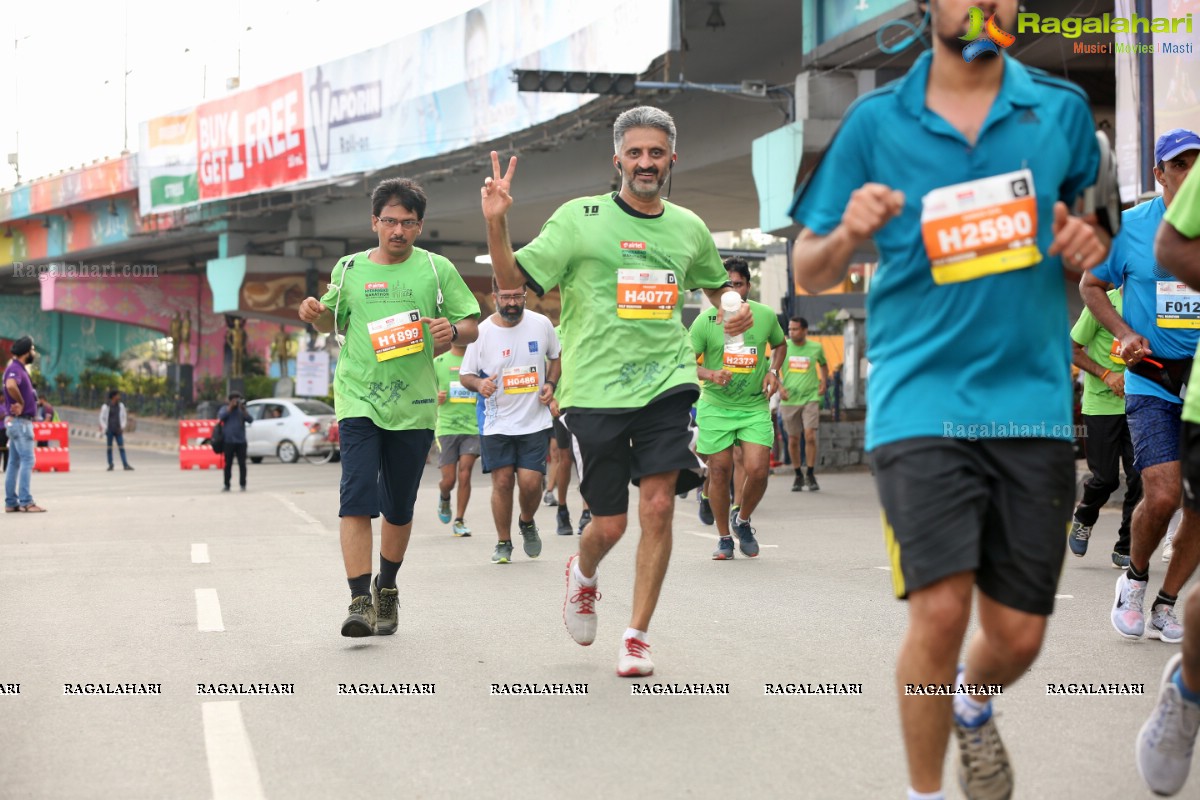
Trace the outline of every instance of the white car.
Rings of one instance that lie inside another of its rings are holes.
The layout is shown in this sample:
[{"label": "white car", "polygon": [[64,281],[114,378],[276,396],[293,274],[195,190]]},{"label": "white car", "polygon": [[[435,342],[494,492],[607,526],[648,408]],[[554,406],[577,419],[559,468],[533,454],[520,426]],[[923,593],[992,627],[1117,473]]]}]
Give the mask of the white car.
[{"label": "white car", "polygon": [[[302,444],[310,433],[317,430],[328,430],[331,423],[335,422],[335,410],[321,401],[298,398],[265,398],[248,402],[246,407],[252,423],[246,426],[247,454],[253,463],[261,463],[264,457],[276,456],[285,463],[295,463],[300,457]],[[327,439],[309,446],[319,449],[331,447]]]}]

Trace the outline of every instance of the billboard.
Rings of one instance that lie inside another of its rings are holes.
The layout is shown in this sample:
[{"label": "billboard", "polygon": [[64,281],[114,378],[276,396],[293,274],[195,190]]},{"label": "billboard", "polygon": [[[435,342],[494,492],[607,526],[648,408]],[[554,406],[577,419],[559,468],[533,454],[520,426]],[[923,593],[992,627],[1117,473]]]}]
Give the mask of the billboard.
[{"label": "billboard", "polygon": [[[390,43],[142,124],[139,194],[142,214],[159,213],[192,204],[288,185],[321,182],[451,152],[544,123],[591,101],[592,95],[519,93],[510,75],[515,68],[641,73],[660,55],[678,47],[677,0],[600,0],[582,5],[543,0],[491,0],[463,14]],[[630,37],[619,21],[637,18],[637,36]]]}]

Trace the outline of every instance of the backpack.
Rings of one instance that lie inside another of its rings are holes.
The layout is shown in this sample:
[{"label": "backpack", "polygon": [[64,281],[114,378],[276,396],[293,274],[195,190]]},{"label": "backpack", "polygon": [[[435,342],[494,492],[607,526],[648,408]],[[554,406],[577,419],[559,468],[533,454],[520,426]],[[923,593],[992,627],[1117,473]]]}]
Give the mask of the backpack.
[{"label": "backpack", "polygon": [[224,450],[224,421],[217,421],[214,425],[210,437],[210,444],[215,454],[222,454]]}]

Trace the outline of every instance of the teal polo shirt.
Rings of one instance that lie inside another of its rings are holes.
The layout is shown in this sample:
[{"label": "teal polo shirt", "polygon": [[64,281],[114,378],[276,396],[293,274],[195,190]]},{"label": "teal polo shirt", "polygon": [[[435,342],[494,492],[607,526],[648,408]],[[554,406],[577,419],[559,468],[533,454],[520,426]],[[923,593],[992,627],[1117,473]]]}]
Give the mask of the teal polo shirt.
[{"label": "teal polo shirt", "polygon": [[[1004,56],[1004,81],[974,146],[924,103],[932,58],[926,51],[903,78],[862,97],[851,106],[819,166],[797,193],[790,215],[818,235],[827,235],[839,224],[852,191],[871,181],[905,192],[905,209],[874,236],[880,262],[867,298],[868,378],[867,449],[913,437],[991,438],[1014,437],[1073,439],[1070,330],[1061,260],[1044,255],[1052,241],[1053,206],[1059,199],[1069,204],[1097,178],[1099,157],[1088,99],[1080,88]],[[1037,222],[1028,221],[1042,260],[1034,266],[953,283],[935,283],[921,230],[922,200],[931,190],[1023,170],[1031,170]]]},{"label": "teal polo shirt", "polygon": [[[1124,319],[1129,326],[1148,340],[1153,358],[1183,359],[1193,357],[1200,339],[1200,329],[1184,326],[1199,323],[1193,314],[1177,315],[1173,304],[1179,303],[1185,296],[1179,292],[1189,291],[1176,277],[1157,264],[1154,255],[1155,236],[1167,210],[1161,196],[1123,212],[1121,230],[1115,238],[1108,258],[1092,272],[1098,279],[1124,288]],[[1127,370],[1125,380],[1126,396],[1153,396],[1177,405],[1183,404],[1183,400],[1156,383]],[[1158,314],[1160,307],[1166,318],[1159,324]]]}]

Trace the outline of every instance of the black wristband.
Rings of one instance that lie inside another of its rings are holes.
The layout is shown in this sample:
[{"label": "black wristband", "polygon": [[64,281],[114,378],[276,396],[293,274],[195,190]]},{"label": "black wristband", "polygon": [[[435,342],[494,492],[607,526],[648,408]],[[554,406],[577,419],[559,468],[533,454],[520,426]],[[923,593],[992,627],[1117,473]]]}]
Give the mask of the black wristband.
[{"label": "black wristband", "polygon": [[557,383],[555,381],[547,379],[544,382],[545,385],[549,385],[553,387],[556,391],[557,387]]}]

